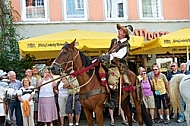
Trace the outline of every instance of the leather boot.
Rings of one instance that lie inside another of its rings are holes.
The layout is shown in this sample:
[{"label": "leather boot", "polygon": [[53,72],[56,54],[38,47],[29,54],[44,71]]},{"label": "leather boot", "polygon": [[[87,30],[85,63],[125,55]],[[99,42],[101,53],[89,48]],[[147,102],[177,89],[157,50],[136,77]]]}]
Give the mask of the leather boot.
[{"label": "leather boot", "polygon": [[110,96],[111,94],[110,99],[109,101],[105,103],[105,106],[111,109],[114,109],[115,107],[115,103],[117,96],[117,90],[114,90],[110,89]]}]

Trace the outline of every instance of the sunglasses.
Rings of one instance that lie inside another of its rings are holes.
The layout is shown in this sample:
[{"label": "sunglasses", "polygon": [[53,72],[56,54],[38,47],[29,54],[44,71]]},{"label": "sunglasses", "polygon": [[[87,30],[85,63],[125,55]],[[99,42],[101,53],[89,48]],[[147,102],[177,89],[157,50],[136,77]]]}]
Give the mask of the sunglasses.
[{"label": "sunglasses", "polygon": [[146,72],[144,72],[140,75],[146,75]]},{"label": "sunglasses", "polygon": [[155,71],[159,69],[153,69]]},{"label": "sunglasses", "polygon": [[173,67],[175,67],[175,65],[170,66]]}]

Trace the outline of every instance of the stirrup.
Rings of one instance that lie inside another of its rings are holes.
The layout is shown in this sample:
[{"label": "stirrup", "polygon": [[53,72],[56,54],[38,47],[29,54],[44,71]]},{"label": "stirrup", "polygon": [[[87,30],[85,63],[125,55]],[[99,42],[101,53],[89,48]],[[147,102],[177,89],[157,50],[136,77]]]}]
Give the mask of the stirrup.
[{"label": "stirrup", "polygon": [[108,101],[108,98],[107,97],[103,103],[104,106]]},{"label": "stirrup", "polygon": [[107,106],[108,108],[113,110],[115,108],[115,104],[113,105],[108,102],[106,102],[105,104],[106,108]]}]

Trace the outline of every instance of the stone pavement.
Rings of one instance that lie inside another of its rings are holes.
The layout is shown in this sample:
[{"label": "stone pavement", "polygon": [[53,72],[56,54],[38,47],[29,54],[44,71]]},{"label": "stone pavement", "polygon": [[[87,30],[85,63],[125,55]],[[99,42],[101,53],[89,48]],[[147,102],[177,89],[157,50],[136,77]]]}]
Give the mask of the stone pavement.
[{"label": "stone pavement", "polygon": [[[157,123],[153,124],[153,126],[187,126],[186,122],[181,123],[177,123],[177,119],[171,119],[171,122],[169,124]],[[114,119],[115,117],[115,126],[124,126],[122,123],[121,117],[117,115],[115,115]],[[81,116],[80,125],[81,126],[88,126],[87,122],[85,117]],[[108,116],[104,116],[104,126],[110,126],[110,118]],[[64,126],[68,126],[68,121],[66,118],[65,123],[66,125]],[[138,123],[133,123],[133,126],[138,126]],[[96,122],[94,126],[97,126]]]}]

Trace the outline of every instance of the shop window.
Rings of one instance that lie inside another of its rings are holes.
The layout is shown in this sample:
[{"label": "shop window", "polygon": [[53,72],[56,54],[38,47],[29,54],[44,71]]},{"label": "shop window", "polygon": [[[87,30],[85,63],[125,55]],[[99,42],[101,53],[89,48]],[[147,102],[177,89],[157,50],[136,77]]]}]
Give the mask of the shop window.
[{"label": "shop window", "polygon": [[23,9],[22,16],[23,21],[33,21],[38,20],[36,21],[42,20],[46,20],[47,18],[47,0],[22,0],[23,3],[22,4],[23,8],[22,6]]},{"label": "shop window", "polygon": [[105,10],[106,14],[105,12],[106,20],[108,20],[127,19],[128,15],[127,14],[127,8],[126,10],[127,4],[127,0],[105,0]]},{"label": "shop window", "polygon": [[86,0],[65,0],[63,1],[64,5],[64,12],[65,20],[87,20],[87,11]]},{"label": "shop window", "polygon": [[161,19],[161,5],[160,0],[139,0],[140,15],[140,19]]}]

